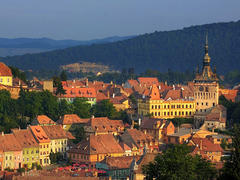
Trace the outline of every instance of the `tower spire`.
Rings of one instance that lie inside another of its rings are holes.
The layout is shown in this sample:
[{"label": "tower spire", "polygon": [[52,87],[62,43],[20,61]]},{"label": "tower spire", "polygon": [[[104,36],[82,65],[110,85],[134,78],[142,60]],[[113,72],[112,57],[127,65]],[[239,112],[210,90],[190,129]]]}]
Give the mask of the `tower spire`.
[{"label": "tower spire", "polygon": [[208,31],[206,34],[205,47],[205,54],[208,54]]}]

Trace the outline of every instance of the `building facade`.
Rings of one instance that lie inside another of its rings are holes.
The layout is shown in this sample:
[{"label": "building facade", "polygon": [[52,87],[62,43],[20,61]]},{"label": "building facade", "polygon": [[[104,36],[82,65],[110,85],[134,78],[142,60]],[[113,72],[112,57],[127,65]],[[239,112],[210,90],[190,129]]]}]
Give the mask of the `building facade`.
[{"label": "building facade", "polygon": [[213,72],[210,66],[210,61],[211,59],[208,53],[208,40],[206,35],[205,54],[203,61],[203,65],[201,73],[197,68],[196,76],[194,80],[194,97],[196,104],[196,111],[199,112],[207,112],[210,108],[215,106],[218,105],[219,91],[219,85],[217,76],[215,68]]},{"label": "building facade", "polygon": [[158,87],[154,84],[152,87],[151,91],[149,96],[142,96],[144,97],[138,99],[138,114],[142,116],[145,116],[150,115],[155,118],[167,119],[171,118],[182,117],[193,117],[193,116],[195,112],[195,101],[192,99],[184,99],[184,98],[173,100],[171,99],[165,100],[161,98],[160,99],[160,95]]}]

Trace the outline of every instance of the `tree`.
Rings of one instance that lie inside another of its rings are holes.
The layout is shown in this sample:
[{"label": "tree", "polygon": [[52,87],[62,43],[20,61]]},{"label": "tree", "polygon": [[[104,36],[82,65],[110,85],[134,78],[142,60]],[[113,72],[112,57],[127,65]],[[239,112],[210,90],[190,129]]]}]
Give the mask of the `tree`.
[{"label": "tree", "polygon": [[176,145],[167,149],[163,154],[159,155],[157,155],[154,161],[144,166],[143,167],[143,171],[147,178],[148,179],[152,179],[154,178],[158,180],[164,179],[165,180],[197,180],[199,179],[204,180],[208,180],[213,179],[216,175],[216,171],[214,167],[213,167],[211,163],[197,155],[198,156],[193,156],[188,153],[190,153],[190,149],[191,148],[186,145]]},{"label": "tree", "polygon": [[99,117],[107,117],[111,119],[115,119],[117,114],[117,112],[115,108],[111,102],[107,99],[105,100],[103,100],[97,103],[97,104],[93,106],[92,111],[94,115],[94,116]]},{"label": "tree", "polygon": [[88,118],[92,115],[90,115],[91,105],[88,103],[86,98],[75,98],[73,102],[73,111],[75,115],[76,113],[79,117],[84,118]]},{"label": "tree", "polygon": [[240,180],[240,125],[235,125],[234,128],[232,140],[233,140],[233,149],[230,158],[226,161],[222,170],[222,172],[220,178],[222,180],[228,179],[235,180]]},{"label": "tree", "polygon": [[62,71],[60,75],[61,82],[62,81],[67,81],[67,75],[65,71]]}]

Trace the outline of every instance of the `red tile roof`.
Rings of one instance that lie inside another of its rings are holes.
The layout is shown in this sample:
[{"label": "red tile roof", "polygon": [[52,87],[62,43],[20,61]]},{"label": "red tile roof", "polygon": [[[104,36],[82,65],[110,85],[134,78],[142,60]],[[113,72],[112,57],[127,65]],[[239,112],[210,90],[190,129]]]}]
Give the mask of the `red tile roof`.
[{"label": "red tile roof", "polygon": [[112,97],[110,98],[110,102],[114,104],[121,104],[125,101],[128,100],[128,97],[122,94],[123,95]]},{"label": "red tile roof", "polygon": [[231,100],[233,102],[235,102],[237,96],[238,90],[233,89],[235,90],[227,89],[219,89],[219,96],[223,95],[226,99]]},{"label": "red tile roof", "polygon": [[97,102],[108,99],[110,98],[108,97],[102,92],[98,92],[96,96]]},{"label": "red tile roof", "polygon": [[22,149],[22,148],[15,136],[12,134],[4,134],[0,135],[0,143],[2,146],[2,148],[4,152],[13,151],[21,151]]},{"label": "red tile roof", "polygon": [[4,64],[5,63],[0,62],[0,76],[12,76],[12,73],[10,68]]},{"label": "red tile roof", "polygon": [[96,118],[91,118],[88,124],[90,126],[91,126],[94,131],[99,132],[122,132],[124,129],[124,125],[122,121],[123,120],[111,120],[106,117],[94,117]]},{"label": "red tile roof", "polygon": [[200,151],[201,156],[202,155],[205,155],[205,152],[223,152],[223,150],[220,145],[221,144],[215,144],[208,139],[206,138],[192,138],[190,141],[191,144],[195,146],[193,153],[197,153],[195,152]]},{"label": "red tile roof", "polygon": [[47,116],[45,115],[38,115],[36,118],[38,122],[40,125],[51,124],[56,124],[56,122],[55,122]]},{"label": "red tile roof", "polygon": [[139,77],[138,79],[139,83],[143,85],[144,84],[146,84],[148,86],[152,86],[154,84],[158,85],[159,83],[158,79],[155,77]]},{"label": "red tile roof", "polygon": [[44,126],[42,127],[44,131],[51,140],[56,139],[67,139],[68,137],[68,136],[61,126],[62,125],[52,125],[50,126]]},{"label": "red tile roof", "polygon": [[66,90],[65,94],[60,96],[60,97],[69,98],[83,97],[88,98],[96,98],[96,90],[94,88],[80,87],[71,87],[63,86],[64,90]]},{"label": "red tile roof", "polygon": [[60,124],[64,125],[79,124],[85,124],[89,122],[89,119],[84,119],[80,118],[77,114],[65,114],[64,116],[60,118],[57,122]]},{"label": "red tile roof", "polygon": [[37,147],[39,146],[30,129],[12,129],[12,131],[19,144],[20,144],[22,148]]},{"label": "red tile roof", "polygon": [[39,143],[49,143],[50,141],[49,137],[47,135],[43,129],[42,130],[42,126],[38,126],[40,125],[36,126],[30,126],[30,128],[34,136],[37,140]]},{"label": "red tile roof", "polygon": [[70,154],[72,152],[76,153],[92,155],[93,154],[101,154],[120,153],[124,153],[124,151],[121,147],[117,142],[112,134],[104,134],[100,135],[90,135],[88,139],[82,141],[78,144],[76,148],[72,149],[69,150]]},{"label": "red tile roof", "polygon": [[127,82],[132,86],[130,87],[134,87],[139,85],[138,81],[136,80],[128,80]]},{"label": "red tile roof", "polygon": [[160,100],[160,95],[159,90],[156,84],[153,84],[153,85],[150,92],[150,99],[153,100]]},{"label": "red tile roof", "polygon": [[122,157],[107,157],[103,162],[107,164],[110,169],[129,169],[134,158],[137,162],[140,158],[140,156],[124,156]]}]

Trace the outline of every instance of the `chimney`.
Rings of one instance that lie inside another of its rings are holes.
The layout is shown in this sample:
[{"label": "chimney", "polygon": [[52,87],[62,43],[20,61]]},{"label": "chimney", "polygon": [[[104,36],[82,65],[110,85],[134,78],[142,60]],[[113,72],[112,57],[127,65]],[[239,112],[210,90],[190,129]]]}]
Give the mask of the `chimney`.
[{"label": "chimney", "polygon": [[139,118],[139,128],[141,125],[141,118]]},{"label": "chimney", "polygon": [[202,140],[200,140],[200,150],[202,150]]},{"label": "chimney", "polygon": [[112,98],[115,98],[115,93],[113,93]]},{"label": "chimney", "polygon": [[215,129],[213,126],[212,129],[213,134]]},{"label": "chimney", "polygon": [[107,91],[107,97],[110,98],[110,93],[111,92]]},{"label": "chimney", "polygon": [[88,78],[86,78],[86,85],[88,88]]},{"label": "chimney", "polygon": [[4,132],[2,132],[2,136],[4,136]]},{"label": "chimney", "polygon": [[92,114],[91,119],[94,119],[96,117],[93,115]]}]

